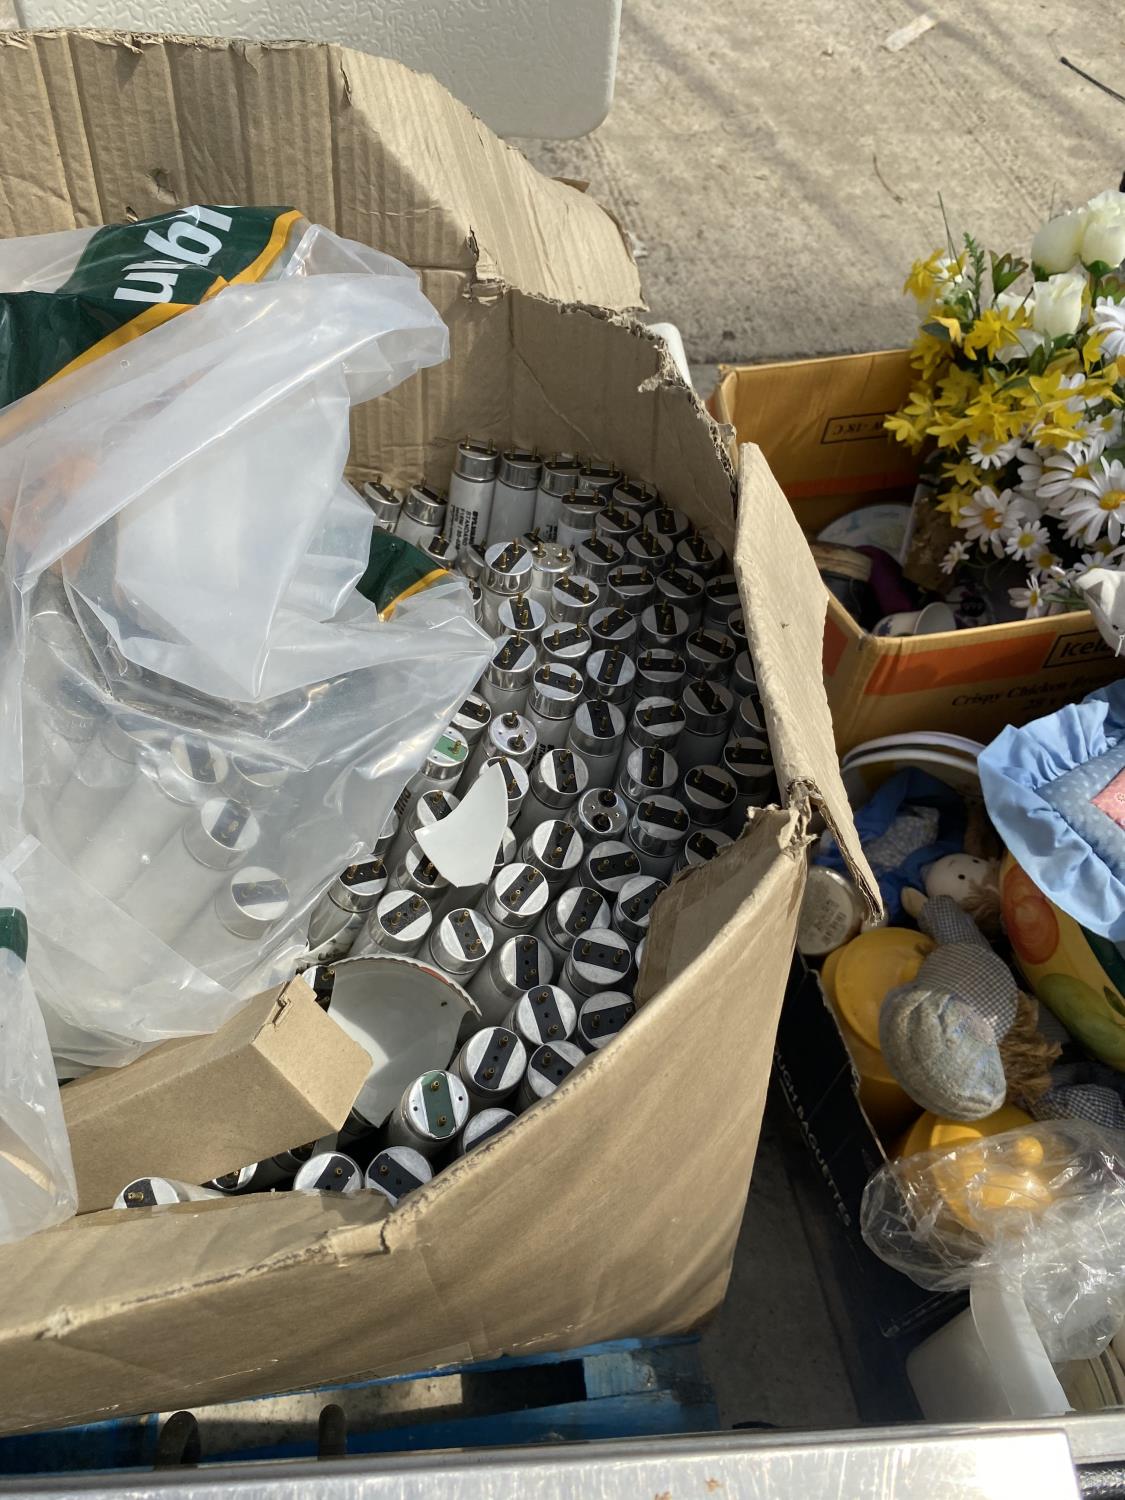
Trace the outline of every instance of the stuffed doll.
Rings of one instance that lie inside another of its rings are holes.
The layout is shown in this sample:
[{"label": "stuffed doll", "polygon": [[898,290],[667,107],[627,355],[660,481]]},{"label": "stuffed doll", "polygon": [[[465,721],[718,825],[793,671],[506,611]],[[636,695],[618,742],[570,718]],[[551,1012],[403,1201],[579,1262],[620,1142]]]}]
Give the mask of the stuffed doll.
[{"label": "stuffed doll", "polygon": [[[985,939],[975,921],[952,896],[943,892],[925,898],[918,915],[919,927],[937,943],[912,981],[889,992],[880,1011],[879,1031],[882,1056],[901,1087],[923,1108],[949,1120],[980,1120],[1009,1102],[1020,1106],[1036,1119],[1078,1119],[1125,1130],[1125,1075],[1081,1055],[1060,1023],[1019,988],[1010,968]],[[938,874],[935,885],[969,871],[954,864]]]},{"label": "stuffed doll", "polygon": [[[1038,1034],[1036,1002],[1022,995],[1007,964],[993,949],[974,920],[950,894],[928,895],[918,912],[919,927],[938,944],[922,964],[914,980],[889,992],[880,1011],[879,1033],[882,1055],[900,1085],[921,1107],[945,1118],[968,1121],[984,1118],[1008,1101],[1027,1108],[1050,1088],[1049,1069],[1059,1050]],[[942,883],[947,872],[941,872],[936,883]]]},{"label": "stuffed doll", "polygon": [[948,896],[970,915],[984,933],[991,934],[998,932],[1000,916],[999,877],[999,860],[982,858],[966,853],[946,855],[926,867],[923,872],[924,893],[908,886],[902,893],[902,906],[916,922],[927,897]]}]

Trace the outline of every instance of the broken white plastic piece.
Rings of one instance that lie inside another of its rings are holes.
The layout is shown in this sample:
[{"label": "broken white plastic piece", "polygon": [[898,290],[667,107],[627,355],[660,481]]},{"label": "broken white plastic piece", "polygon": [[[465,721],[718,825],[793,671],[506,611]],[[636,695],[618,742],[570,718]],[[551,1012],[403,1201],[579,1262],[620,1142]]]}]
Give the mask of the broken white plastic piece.
[{"label": "broken white plastic piece", "polygon": [[508,808],[506,785],[501,766],[487,767],[452,813],[431,826],[417,829],[416,839],[422,851],[454,889],[472,888],[486,883],[492,875],[497,852],[507,824]]},{"label": "broken white plastic piece", "polygon": [[372,1067],[355,1102],[354,1111],[374,1128],[382,1124],[398,1104],[407,1086],[423,1072],[443,1067],[455,1050],[457,1037],[467,1014],[474,1019],[473,1030],[481,1024],[478,1008],[461,986],[425,963],[401,957],[381,954],[344,959],[336,963],[329,1016],[369,1054]]}]

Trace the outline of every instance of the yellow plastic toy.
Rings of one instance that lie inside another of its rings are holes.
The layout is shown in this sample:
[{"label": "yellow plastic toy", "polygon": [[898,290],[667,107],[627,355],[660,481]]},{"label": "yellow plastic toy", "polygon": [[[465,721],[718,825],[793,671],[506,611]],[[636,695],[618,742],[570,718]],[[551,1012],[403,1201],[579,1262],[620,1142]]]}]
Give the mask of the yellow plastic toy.
[{"label": "yellow plastic toy", "polygon": [[878,1014],[887,991],[914,978],[933,942],[923,934],[909,929],[879,928],[861,934],[827,957],[821,971],[821,983],[836,1015],[860,1079],[859,1099],[878,1134],[889,1142],[918,1116],[918,1106],[895,1080],[882,1057],[878,1043]]},{"label": "yellow plastic toy", "polygon": [[954,1147],[1033,1124],[1031,1117],[1016,1106],[1005,1105],[992,1114],[980,1120],[969,1122],[954,1121],[924,1112],[898,1144],[895,1155],[901,1158],[927,1151]]}]

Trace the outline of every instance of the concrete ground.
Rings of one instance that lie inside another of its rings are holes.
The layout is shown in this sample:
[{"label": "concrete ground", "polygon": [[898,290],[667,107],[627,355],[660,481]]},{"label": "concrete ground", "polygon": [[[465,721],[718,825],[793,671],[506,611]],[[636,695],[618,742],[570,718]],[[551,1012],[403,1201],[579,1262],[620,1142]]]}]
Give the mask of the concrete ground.
[{"label": "concrete ground", "polygon": [[[1119,182],[1125,166],[1125,106],[1059,63],[1061,55],[1108,84],[1120,87],[1125,41],[1115,0],[1020,0],[808,0],[800,6],[780,0],[624,0],[616,100],[607,121],[591,136],[570,142],[518,142],[547,174],[584,179],[633,236],[652,312],[679,325],[693,366],[898,346],[910,334],[912,303],[899,292],[910,262],[943,242],[940,194],[955,234],[968,229],[993,248],[1024,250],[1042,218]],[[887,51],[886,38],[922,13],[937,25],[899,51]]]}]

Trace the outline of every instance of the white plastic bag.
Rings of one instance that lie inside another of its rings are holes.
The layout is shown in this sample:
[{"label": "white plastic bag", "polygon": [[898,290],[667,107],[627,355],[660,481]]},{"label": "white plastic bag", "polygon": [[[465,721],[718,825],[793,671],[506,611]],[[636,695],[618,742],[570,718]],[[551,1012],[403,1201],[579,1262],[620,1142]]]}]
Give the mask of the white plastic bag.
[{"label": "white plastic bag", "polygon": [[912,1155],[883,1165],[866,1186],[861,1211],[862,1236],[875,1254],[927,1289],[949,1291],[981,1284],[1011,1292],[1023,1302],[1050,1359],[1055,1362],[1096,1357],[1125,1322],[1125,1139],[1118,1132],[1078,1120],[1045,1122],[949,1148]]},{"label": "white plastic bag", "polygon": [[22,895],[9,869],[0,864],[0,1243],[7,1243],[71,1217],[77,1210],[77,1194],[69,1144],[47,1034],[25,963],[28,932]]},{"label": "white plastic bag", "polygon": [[[473,622],[467,587],[391,539],[373,537],[371,512],[343,480],[350,408],[447,356],[447,332],[408,267],[275,210],[281,236],[259,281],[219,276],[197,304],[164,319],[159,295],[141,314],[153,324],[0,410],[0,503],[7,539],[3,573],[9,608],[0,625],[0,829],[8,849],[18,846],[34,941],[29,962],[59,1060],[68,1069],[123,1062],[162,1038],[215,1029],[245,997],[291,972],[315,898],[339,869],[370,847],[397,795],[487,661],[489,643]],[[127,233],[156,234],[142,225],[65,237],[0,244],[0,292],[32,286],[62,295]],[[195,208],[161,220],[158,240],[184,246],[184,260],[125,263],[111,296],[161,291],[162,278],[210,280],[197,255],[239,211]],[[355,592],[358,580],[379,575],[377,602]]]}]

